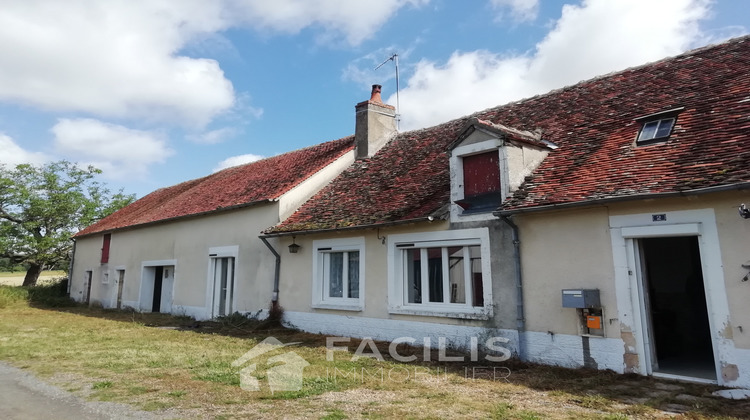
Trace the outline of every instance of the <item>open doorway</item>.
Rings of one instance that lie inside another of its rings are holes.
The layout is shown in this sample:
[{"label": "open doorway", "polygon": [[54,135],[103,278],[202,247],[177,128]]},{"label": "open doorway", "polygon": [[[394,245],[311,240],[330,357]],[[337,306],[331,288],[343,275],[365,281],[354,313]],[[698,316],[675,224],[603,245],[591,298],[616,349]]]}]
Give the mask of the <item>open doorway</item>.
[{"label": "open doorway", "polygon": [[639,239],[641,277],[646,327],[651,344],[649,349],[652,371],[658,373],[711,380],[716,380],[716,372],[699,244],[697,235],[696,236],[666,237],[644,238]]},{"label": "open doorway", "polygon": [[146,312],[154,312],[171,313],[172,297],[174,278],[175,266],[171,265],[157,265],[153,266],[144,266],[143,270],[140,294],[140,310]]}]

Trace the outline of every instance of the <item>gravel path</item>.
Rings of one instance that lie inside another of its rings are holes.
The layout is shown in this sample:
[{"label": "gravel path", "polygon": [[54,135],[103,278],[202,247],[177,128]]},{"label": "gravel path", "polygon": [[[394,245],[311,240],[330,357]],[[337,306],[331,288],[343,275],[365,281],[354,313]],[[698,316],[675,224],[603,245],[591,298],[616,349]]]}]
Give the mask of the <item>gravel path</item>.
[{"label": "gravel path", "polygon": [[114,419],[156,419],[151,413],[135,410],[128,405],[108,402],[88,402],[56,387],[43,382],[27,372],[10,366],[4,362],[0,362],[0,419],[15,420],[37,419],[72,420],[91,419],[95,420]]}]

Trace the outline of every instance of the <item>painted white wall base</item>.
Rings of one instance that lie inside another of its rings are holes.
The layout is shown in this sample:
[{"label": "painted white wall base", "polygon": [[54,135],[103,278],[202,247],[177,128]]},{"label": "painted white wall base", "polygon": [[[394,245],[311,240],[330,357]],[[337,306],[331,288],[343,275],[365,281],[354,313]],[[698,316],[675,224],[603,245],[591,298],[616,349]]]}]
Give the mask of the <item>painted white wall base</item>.
[{"label": "painted white wall base", "polygon": [[[734,340],[722,339],[719,344],[721,353],[724,358],[720,361],[721,365],[720,369],[724,375],[721,379],[719,383],[724,386],[730,387],[750,389],[750,349],[742,349],[734,348]],[[726,376],[727,373],[731,374],[735,369],[732,365],[736,366],[736,371],[739,376],[735,379]]]},{"label": "painted white wall base", "polygon": [[197,320],[206,320],[210,319],[210,310],[204,307],[200,307],[183,305],[174,305],[173,303],[171,314],[177,316],[188,316],[193,318]]},{"label": "painted white wall base", "polygon": [[[497,336],[510,339],[504,347],[510,350],[514,355],[518,355],[518,334],[516,330],[496,329],[422,322],[367,318],[366,317],[296,312],[285,312],[284,324],[307,332],[357,338],[370,337],[376,340],[390,341],[399,337],[412,337],[417,339],[418,343],[425,337],[430,337],[432,346],[437,344],[439,337],[444,337],[453,347],[466,349],[469,347],[470,337],[479,337],[482,343],[482,337]],[[544,364],[573,368],[584,367],[584,359],[582,337],[578,336],[532,332],[525,332],[523,336],[525,340],[524,360]],[[590,357],[599,370],[610,369],[619,373],[624,372],[624,343],[619,339],[591,337],[589,341]]]},{"label": "painted white wall base", "polygon": [[453,348],[466,349],[470,348],[470,337],[478,337],[480,346],[490,337],[500,337],[507,338],[508,342],[502,345],[512,353],[517,354],[518,335],[516,330],[499,329],[421,322],[370,318],[358,316],[352,316],[286,311],[284,315],[284,324],[308,332],[336,336],[360,338],[369,337],[375,340],[390,341],[400,337],[410,337],[416,339],[416,345],[422,345],[425,337],[429,337],[431,346],[436,348],[440,337],[444,337],[446,342]]},{"label": "painted white wall base", "polygon": [[131,309],[137,311],[138,311],[139,303],[138,301],[128,301],[122,300],[121,305],[122,309]]},{"label": "painted white wall base", "polygon": [[[524,335],[525,341],[525,360],[536,363],[573,368],[584,367],[583,337],[576,335],[554,334],[526,331]],[[624,373],[624,343],[621,339],[589,337],[589,345],[590,357],[600,370],[610,369],[618,373]]]}]

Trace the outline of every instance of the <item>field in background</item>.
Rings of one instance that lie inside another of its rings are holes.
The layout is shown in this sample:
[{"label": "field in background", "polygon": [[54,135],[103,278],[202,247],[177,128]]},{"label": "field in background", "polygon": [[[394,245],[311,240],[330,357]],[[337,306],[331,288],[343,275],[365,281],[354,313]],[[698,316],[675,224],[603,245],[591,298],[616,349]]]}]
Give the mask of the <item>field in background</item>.
[{"label": "field in background", "polygon": [[[17,272],[0,272],[0,285],[19,286],[23,283],[25,272],[15,271]],[[38,282],[40,284],[49,282],[61,277],[67,277],[67,272],[60,270],[56,271],[43,271]]]},{"label": "field in background", "polygon": [[[151,410],[171,418],[210,418],[262,417],[342,419],[349,418],[453,418],[536,419],[559,418],[591,419],[674,418],[675,413],[684,418],[745,418],[750,412],[750,401],[726,401],[710,395],[717,387],[664,381],[638,376],[588,370],[573,370],[513,362],[498,364],[509,373],[492,379],[486,365],[437,362],[405,363],[350,357],[361,342],[353,339],[349,344],[350,353],[336,352],[334,361],[326,361],[326,338],[236,316],[228,317],[215,322],[197,322],[189,318],[82,307],[56,298],[54,286],[31,289],[0,286],[0,360],[36,373],[40,378],[84,398],[133,404],[140,409]],[[278,365],[269,359],[291,350],[307,362],[301,391],[271,393],[267,383],[267,364]],[[271,335],[284,343],[296,344],[266,353],[243,365],[256,364],[260,391],[241,390],[239,368],[231,366],[233,361]],[[388,355],[388,343],[377,343],[382,355]],[[469,373],[479,367],[478,378]],[[410,349],[421,356],[421,349]]]}]

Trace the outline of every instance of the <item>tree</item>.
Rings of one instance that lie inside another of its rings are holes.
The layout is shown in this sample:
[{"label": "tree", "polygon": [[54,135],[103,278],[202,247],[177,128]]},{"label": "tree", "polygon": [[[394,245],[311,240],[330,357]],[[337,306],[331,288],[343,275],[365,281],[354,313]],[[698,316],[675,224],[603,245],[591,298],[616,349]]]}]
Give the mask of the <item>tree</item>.
[{"label": "tree", "polygon": [[0,258],[8,258],[11,264],[27,264],[28,268],[23,282],[24,286],[35,285],[42,270],[69,259],[72,246],[71,236],[85,227],[134,201],[136,196],[123,194],[122,189],[114,195],[102,184],[93,179],[102,171],[91,166],[83,169],[68,161],[60,161],[37,166],[22,163],[11,170],[0,164]]}]

